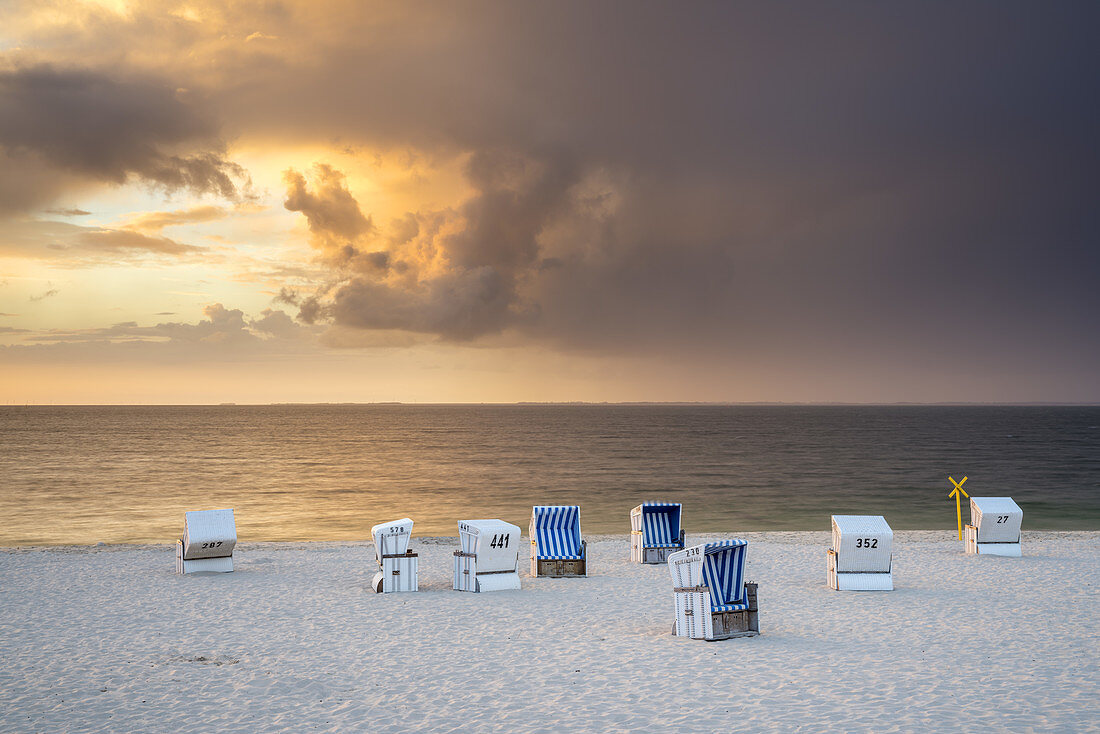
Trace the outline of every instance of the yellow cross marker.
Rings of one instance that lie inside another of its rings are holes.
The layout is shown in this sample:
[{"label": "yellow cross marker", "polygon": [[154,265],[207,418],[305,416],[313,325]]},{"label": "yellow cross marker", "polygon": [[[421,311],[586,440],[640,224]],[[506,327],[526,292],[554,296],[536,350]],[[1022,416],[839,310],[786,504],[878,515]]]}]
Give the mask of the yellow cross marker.
[{"label": "yellow cross marker", "polygon": [[953,496],[956,500],[959,540],[962,540],[961,509],[960,494],[969,498],[969,495],[962,489],[962,485],[968,480],[965,475],[961,481],[957,482],[949,475],[949,479],[955,488],[949,494],[949,498]]}]

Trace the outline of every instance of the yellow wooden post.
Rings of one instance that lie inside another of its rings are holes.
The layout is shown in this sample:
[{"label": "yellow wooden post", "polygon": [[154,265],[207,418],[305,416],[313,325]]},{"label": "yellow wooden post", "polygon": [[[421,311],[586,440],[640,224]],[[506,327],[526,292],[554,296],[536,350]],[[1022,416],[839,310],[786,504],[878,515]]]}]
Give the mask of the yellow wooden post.
[{"label": "yellow wooden post", "polygon": [[959,540],[962,540],[961,507],[961,500],[960,495],[968,497],[970,496],[962,489],[962,485],[968,480],[965,475],[961,481],[957,482],[949,475],[949,479],[955,488],[949,494],[949,498],[953,496],[956,500],[957,519],[958,527],[958,534]]}]

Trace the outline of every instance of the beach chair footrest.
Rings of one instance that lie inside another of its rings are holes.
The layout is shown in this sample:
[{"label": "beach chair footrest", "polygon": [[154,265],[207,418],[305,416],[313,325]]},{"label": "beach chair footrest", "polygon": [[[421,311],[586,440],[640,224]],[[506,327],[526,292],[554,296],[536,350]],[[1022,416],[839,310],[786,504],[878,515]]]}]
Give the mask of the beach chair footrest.
[{"label": "beach chair footrest", "polygon": [[683,549],[680,547],[644,547],[641,551],[642,557],[641,562],[644,564],[666,564],[669,555]]},{"label": "beach chair footrest", "polygon": [[536,576],[556,578],[581,577],[586,577],[586,559],[562,560],[536,559]]},{"label": "beach chair footrest", "polygon": [[206,572],[225,573],[234,571],[232,556],[199,558],[195,559],[185,559],[183,541],[178,541],[176,549],[176,572],[180,574],[201,573]]},{"label": "beach chair footrest", "polygon": [[712,611],[710,606],[710,594],[708,586],[686,587],[675,587],[674,592],[677,599],[678,620],[673,624],[673,635],[713,641],[741,637],[751,637],[759,635],[759,618],[757,600],[757,584],[753,582],[745,582],[745,601],[747,609],[732,611]]},{"label": "beach chair footrest", "polygon": [[372,582],[373,589],[379,593],[406,592],[413,592],[418,591],[418,554],[410,552],[405,554],[384,554],[382,558],[379,571],[375,575]]},{"label": "beach chair footrest", "polygon": [[746,600],[749,608],[741,611],[715,612],[711,613],[713,631],[713,635],[707,639],[711,641],[743,637],[751,637],[759,635],[759,620],[757,602],[757,584],[752,582],[745,582]]}]

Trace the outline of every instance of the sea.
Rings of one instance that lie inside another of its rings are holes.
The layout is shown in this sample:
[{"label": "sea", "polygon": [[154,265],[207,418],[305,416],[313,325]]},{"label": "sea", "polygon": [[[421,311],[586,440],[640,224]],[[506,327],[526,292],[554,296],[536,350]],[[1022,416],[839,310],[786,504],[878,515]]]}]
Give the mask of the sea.
[{"label": "sea", "polygon": [[499,517],[527,529],[532,504],[578,504],[585,534],[629,533],[629,509],[645,501],[682,502],[687,532],[726,533],[772,530],[829,530],[831,514],[882,514],[894,529],[949,529],[957,523],[951,476],[973,496],[1012,496],[1024,511],[1024,530],[1100,530],[1100,406],[525,405],[357,405],[0,407],[0,546],[172,542],[180,534],[186,509],[234,508],[240,541],[366,540],[375,523],[411,516],[419,536],[457,535],[458,520]]}]

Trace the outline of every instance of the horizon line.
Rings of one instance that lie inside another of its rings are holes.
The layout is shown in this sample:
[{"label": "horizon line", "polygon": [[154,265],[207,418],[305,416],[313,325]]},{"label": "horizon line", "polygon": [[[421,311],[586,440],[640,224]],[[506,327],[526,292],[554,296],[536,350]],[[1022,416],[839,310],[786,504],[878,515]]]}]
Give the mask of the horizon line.
[{"label": "horizon line", "polygon": [[211,407],[342,406],[522,406],[704,406],[722,407],[753,406],[827,407],[832,406],[872,407],[923,406],[931,407],[976,406],[1001,407],[1100,407],[1100,401],[929,401],[925,402],[911,401],[871,402],[845,401],[424,401],[318,401],[224,402],[195,403],[155,402],[123,403],[50,403],[34,402],[20,403],[10,402],[0,405],[4,408],[57,407]]}]

